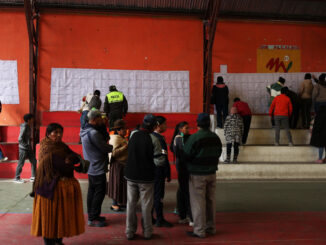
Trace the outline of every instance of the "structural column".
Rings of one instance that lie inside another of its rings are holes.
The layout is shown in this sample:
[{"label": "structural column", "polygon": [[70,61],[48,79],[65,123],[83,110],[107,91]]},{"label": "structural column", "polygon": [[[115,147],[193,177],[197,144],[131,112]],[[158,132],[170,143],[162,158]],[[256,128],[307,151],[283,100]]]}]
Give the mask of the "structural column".
[{"label": "structural column", "polygon": [[203,33],[204,35],[204,70],[203,93],[203,111],[209,113],[210,111],[211,83],[212,85],[212,52],[215,35],[218,17],[219,8],[220,4],[220,0],[210,0],[207,12],[205,18],[203,27],[204,29]]},{"label": "structural column", "polygon": [[32,128],[32,140],[33,150],[35,150],[35,146],[37,142],[36,132],[37,106],[37,89],[38,67],[38,54],[39,32],[39,14],[38,10],[36,6],[36,0],[24,0],[24,6],[27,26],[29,41],[29,112],[34,115],[35,121],[34,119],[34,124]]}]

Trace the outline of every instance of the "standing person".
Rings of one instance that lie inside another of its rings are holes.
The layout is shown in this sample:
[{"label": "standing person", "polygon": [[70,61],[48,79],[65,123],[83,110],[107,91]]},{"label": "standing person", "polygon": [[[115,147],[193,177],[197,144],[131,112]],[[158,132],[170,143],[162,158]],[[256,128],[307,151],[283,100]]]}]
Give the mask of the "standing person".
[{"label": "standing person", "polygon": [[323,160],[323,151],[325,150],[326,153],[326,107],[325,105],[321,105],[316,115],[313,126],[311,138],[310,145],[317,147],[318,147],[319,154],[318,158],[317,163],[322,163],[322,162],[326,163],[326,156]]},{"label": "standing person", "polygon": [[227,86],[225,85],[224,80],[222,76],[218,76],[217,79],[216,85],[213,86],[212,93],[211,104],[215,104],[216,111],[217,115],[216,114],[217,120],[217,127],[222,128],[225,120],[228,114],[229,94],[229,90]]},{"label": "standing person", "polygon": [[238,114],[242,117],[243,121],[244,131],[243,129],[242,143],[243,145],[246,144],[247,139],[250,128],[251,121],[252,115],[251,111],[248,104],[245,102],[240,100],[240,98],[235,98],[234,101],[233,108],[234,106],[237,110]]},{"label": "standing person", "polygon": [[[144,117],[141,129],[133,134],[129,141],[128,148],[128,159],[125,168],[125,177],[127,181],[127,204],[126,227],[126,236],[128,240],[134,239],[137,228],[137,217],[136,213],[137,209],[137,203],[140,197],[142,217],[142,222],[143,234],[145,239],[151,239],[153,230],[152,225],[152,217],[151,213],[153,206],[155,170],[154,157],[154,147],[153,140],[158,141],[156,137],[150,135],[153,131],[156,124],[156,118],[153,114],[148,114]],[[155,146],[160,144],[156,142]]]},{"label": "standing person", "polygon": [[312,99],[314,103],[315,114],[316,112],[317,114],[320,107],[320,106],[325,105],[326,105],[326,74],[324,73],[322,73],[319,77],[318,81],[319,82],[314,85],[312,96]]},{"label": "standing person", "polygon": [[128,110],[128,103],[123,93],[117,90],[116,86],[112,84],[109,88],[109,92],[106,96],[104,104],[104,111],[107,115],[109,119],[109,123],[110,127],[113,127],[116,120],[121,119],[125,116]]},{"label": "standing person", "polygon": [[224,133],[227,145],[227,157],[225,161],[225,163],[230,163],[231,154],[232,148],[232,144],[234,148],[234,150],[233,163],[237,163],[237,160],[239,152],[239,146],[242,139],[242,135],[244,130],[244,127],[243,120],[240,115],[239,115],[236,107],[232,107],[231,109],[231,113],[226,119],[224,129]]},{"label": "standing person", "polygon": [[[189,172],[187,168],[187,161],[185,157],[184,150],[184,146],[190,136],[189,131],[189,126],[188,122],[184,121],[177,124],[175,130],[174,135],[171,142],[171,146],[173,147],[173,151],[176,161],[176,167],[178,174],[178,182],[179,186],[177,194],[177,206],[179,217],[179,223],[184,224],[189,222],[190,226],[193,222],[191,211],[189,192]],[[189,218],[188,220],[187,215]]]},{"label": "standing person", "polygon": [[[275,97],[281,94],[281,90],[284,86],[285,82],[285,79],[283,77],[279,77],[278,81],[277,82],[270,85],[266,87],[267,89],[267,91],[270,96],[269,102],[268,106],[270,107],[271,104]],[[272,127],[273,126],[275,126],[274,116],[272,113],[271,118]]]},{"label": "standing person", "polygon": [[188,170],[190,174],[189,185],[191,208],[194,221],[193,232],[186,232],[190,236],[204,238],[208,234],[216,234],[215,219],[216,214],[215,209],[216,171],[217,171],[217,167],[222,150],[222,145],[218,136],[209,130],[210,124],[210,118],[208,113],[202,113],[198,115],[197,121],[198,131],[194,134],[190,136],[184,147],[184,151],[189,160],[188,165]]},{"label": "standing person", "polygon": [[[0,144],[0,162],[7,161],[8,159],[9,158],[4,156],[4,152]],[[2,110],[2,105],[0,100],[0,114]]]},{"label": "standing person", "polygon": [[289,125],[291,129],[296,129],[299,117],[299,113],[300,103],[298,95],[293,91],[289,89],[288,90],[285,96],[288,96],[290,98],[292,106],[292,113],[289,119]]},{"label": "standing person", "polygon": [[112,145],[108,145],[103,134],[100,130],[102,126],[103,122],[101,114],[98,110],[90,110],[87,116],[89,121],[81,132],[81,136],[83,151],[84,158],[90,162],[90,165],[88,171],[88,179],[89,183],[87,197],[88,224],[89,226],[102,227],[106,226],[105,217],[100,217],[102,203],[104,199],[106,192],[106,173],[108,170],[108,155],[112,150]]},{"label": "standing person", "polygon": [[79,161],[78,155],[71,150],[66,144],[62,142],[63,128],[60,124],[52,123],[47,126],[46,133],[46,137],[40,142],[39,161],[39,166],[37,170],[34,186],[35,196],[33,206],[33,212],[31,230],[32,236],[42,236],[46,245],[64,244],[62,242],[63,237],[69,237],[78,235],[84,233],[85,229],[81,189],[79,183],[74,177],[74,170],[75,166]]},{"label": "standing person", "polygon": [[313,86],[312,81],[312,77],[310,73],[306,73],[304,77],[304,81],[300,84],[300,86],[298,94],[300,98],[301,102],[300,113],[301,111],[302,123],[302,127],[306,129],[309,129],[311,117],[310,112],[311,114],[312,96]]},{"label": "standing person", "polygon": [[31,114],[25,114],[23,118],[24,119],[24,123],[20,125],[20,132],[18,140],[19,144],[19,159],[15,175],[15,180],[13,180],[17,183],[24,183],[24,182],[20,177],[20,175],[26,159],[30,159],[29,160],[31,164],[31,176],[30,181],[34,181],[35,177],[36,167],[37,161],[33,152],[31,144],[31,127],[33,124],[34,116]]},{"label": "standing person", "polygon": [[100,98],[100,92],[99,90],[95,90],[93,96],[89,102],[88,107],[90,110],[95,109],[100,110],[102,103],[101,99]]},{"label": "standing person", "polygon": [[127,161],[128,155],[128,143],[125,137],[127,132],[126,129],[126,123],[122,119],[118,119],[120,120],[115,121],[113,129],[114,129],[114,135],[111,135],[109,143],[113,146],[112,154],[111,158],[108,188],[108,196],[113,199],[113,203],[110,210],[117,211],[121,211],[123,206],[125,208],[127,201],[127,186],[126,181],[124,178],[124,169]]},{"label": "standing person", "polygon": [[95,94],[89,93],[88,93],[85,98],[85,100],[83,104],[81,109],[80,109],[82,112],[81,119],[80,117],[81,129],[83,129],[84,128],[88,120],[87,115],[91,108],[90,109],[89,104],[94,95]]},{"label": "standing person", "polygon": [[278,146],[279,144],[280,131],[280,127],[283,126],[286,130],[289,143],[289,146],[293,146],[292,138],[291,133],[289,129],[289,117],[291,116],[292,112],[292,105],[290,100],[288,96],[286,96],[288,89],[289,88],[285,87],[281,89],[281,95],[276,96],[272,103],[270,108],[269,110],[269,114],[275,116],[275,145]]},{"label": "standing person", "polygon": [[165,132],[167,128],[166,118],[162,116],[157,116],[156,118],[157,124],[152,134],[159,140],[160,147],[156,148],[162,150],[154,153],[155,172],[154,191],[154,209],[156,214],[155,227],[172,227],[171,223],[165,220],[163,213],[163,202],[165,191],[165,181],[170,182],[171,180],[171,176],[170,165],[168,159],[168,150],[167,145],[165,139],[161,134]]}]

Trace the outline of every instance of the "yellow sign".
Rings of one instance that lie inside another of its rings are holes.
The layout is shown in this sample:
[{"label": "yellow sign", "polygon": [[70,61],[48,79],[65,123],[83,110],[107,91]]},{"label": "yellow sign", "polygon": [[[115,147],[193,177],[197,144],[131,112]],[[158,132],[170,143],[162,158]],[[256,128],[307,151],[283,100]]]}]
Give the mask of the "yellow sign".
[{"label": "yellow sign", "polygon": [[264,45],[257,49],[257,73],[276,73],[301,72],[301,54],[300,50],[297,46],[281,45]]}]

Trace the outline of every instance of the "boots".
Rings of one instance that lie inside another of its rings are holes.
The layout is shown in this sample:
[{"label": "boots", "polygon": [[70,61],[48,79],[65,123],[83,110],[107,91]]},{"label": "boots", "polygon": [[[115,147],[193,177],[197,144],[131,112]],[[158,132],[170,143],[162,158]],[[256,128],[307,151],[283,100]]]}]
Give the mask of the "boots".
[{"label": "boots", "polygon": [[235,155],[233,159],[233,163],[238,163],[237,158],[239,156]]}]

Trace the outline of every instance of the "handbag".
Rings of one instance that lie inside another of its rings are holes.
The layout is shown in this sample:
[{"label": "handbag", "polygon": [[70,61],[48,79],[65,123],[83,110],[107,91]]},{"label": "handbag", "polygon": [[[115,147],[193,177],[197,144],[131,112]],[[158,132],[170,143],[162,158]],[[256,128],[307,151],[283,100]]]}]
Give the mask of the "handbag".
[{"label": "handbag", "polygon": [[76,166],[74,167],[76,168],[74,168],[76,172],[83,173],[87,173],[89,168],[90,163],[89,161],[82,158],[81,155],[78,155],[79,160],[80,164]]}]

